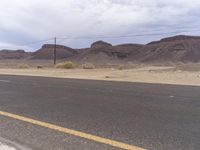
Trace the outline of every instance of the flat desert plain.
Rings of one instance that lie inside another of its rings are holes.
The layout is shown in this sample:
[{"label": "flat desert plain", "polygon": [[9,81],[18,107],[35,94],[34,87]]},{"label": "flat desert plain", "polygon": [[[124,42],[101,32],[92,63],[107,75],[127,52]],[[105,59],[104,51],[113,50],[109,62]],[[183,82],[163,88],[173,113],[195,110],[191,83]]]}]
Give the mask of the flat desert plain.
[{"label": "flat desert plain", "polygon": [[62,78],[71,78],[82,79],[103,80],[120,81],[133,82],[156,83],[166,84],[189,85],[200,86],[200,64],[181,64],[177,65],[163,65],[165,66],[159,65],[134,65],[134,67],[130,67],[126,69],[120,69],[115,67],[113,68],[107,68],[85,69],[78,68],[72,69],[58,69],[51,67],[45,67],[41,69],[38,69],[35,67],[30,68],[26,69],[11,68],[3,67],[1,66],[0,70],[0,74],[16,75],[37,76],[51,77]]}]

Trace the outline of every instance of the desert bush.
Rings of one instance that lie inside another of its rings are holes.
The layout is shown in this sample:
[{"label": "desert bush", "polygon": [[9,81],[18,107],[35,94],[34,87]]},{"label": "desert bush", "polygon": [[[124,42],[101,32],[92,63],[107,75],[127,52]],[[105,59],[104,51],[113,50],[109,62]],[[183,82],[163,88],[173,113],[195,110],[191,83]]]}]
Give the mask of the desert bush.
[{"label": "desert bush", "polygon": [[37,69],[43,69],[43,66],[39,65],[38,64]]},{"label": "desert bush", "polygon": [[27,69],[31,67],[27,64],[18,64],[18,68],[21,69]]},{"label": "desert bush", "polygon": [[95,66],[93,64],[89,63],[86,63],[82,65],[82,68],[85,69],[95,69]]},{"label": "desert bush", "polygon": [[105,78],[110,78],[110,76],[105,76]]},{"label": "desert bush", "polygon": [[56,68],[63,69],[71,69],[75,67],[75,64],[73,62],[69,61],[65,61],[65,62],[57,64],[56,67]]},{"label": "desert bush", "polygon": [[118,65],[117,69],[120,70],[126,69],[125,68],[125,66],[123,65]]}]

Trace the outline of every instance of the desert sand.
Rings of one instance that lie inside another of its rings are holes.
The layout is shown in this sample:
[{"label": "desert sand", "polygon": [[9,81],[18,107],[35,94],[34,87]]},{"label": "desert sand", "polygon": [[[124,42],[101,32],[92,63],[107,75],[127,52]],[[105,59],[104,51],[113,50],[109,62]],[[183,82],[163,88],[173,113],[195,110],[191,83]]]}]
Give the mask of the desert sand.
[{"label": "desert sand", "polygon": [[136,68],[120,70],[115,68],[99,69],[60,69],[52,68],[36,69],[32,68],[26,69],[9,69],[1,68],[0,70],[0,74],[15,75],[39,76],[47,77],[66,78],[86,79],[99,80],[121,81],[134,82],[155,83],[167,84],[188,85],[200,86],[200,71],[195,69],[196,70],[189,70],[175,67],[171,66],[165,67],[167,66],[142,66]]}]

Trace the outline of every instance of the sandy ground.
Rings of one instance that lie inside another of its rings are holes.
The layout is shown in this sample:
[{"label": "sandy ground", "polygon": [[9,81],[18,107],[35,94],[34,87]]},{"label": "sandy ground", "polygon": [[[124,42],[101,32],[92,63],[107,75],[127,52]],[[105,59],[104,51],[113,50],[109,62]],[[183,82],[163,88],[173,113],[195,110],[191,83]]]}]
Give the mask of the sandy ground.
[{"label": "sandy ground", "polygon": [[169,84],[190,85],[200,86],[200,72],[199,70],[193,71],[186,71],[180,70],[174,67],[169,67],[143,66],[143,67],[132,69],[121,70],[109,68],[110,69],[89,69],[91,70],[83,69],[72,69],[68,70],[62,69],[53,69],[55,68],[47,69],[5,69],[1,68],[0,70],[0,74],[22,75],[35,76],[55,77],[60,78],[70,78],[85,79],[106,80],[122,81],[135,82],[156,83]]}]

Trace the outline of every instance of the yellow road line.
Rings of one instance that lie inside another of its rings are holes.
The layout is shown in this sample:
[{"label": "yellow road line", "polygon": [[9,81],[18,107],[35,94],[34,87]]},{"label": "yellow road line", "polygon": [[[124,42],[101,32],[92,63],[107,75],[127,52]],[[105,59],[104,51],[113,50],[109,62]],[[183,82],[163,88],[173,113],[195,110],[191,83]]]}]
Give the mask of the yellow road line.
[{"label": "yellow road line", "polygon": [[79,137],[87,139],[93,141],[101,143],[112,146],[118,148],[119,148],[127,150],[143,150],[145,149],[135,146],[120,142],[105,138],[104,138],[97,136],[93,135],[78,131],[62,127],[48,123],[36,120],[29,118],[14,114],[8,113],[9,112],[0,111],[0,115],[15,119],[29,123],[40,126],[55,130],[60,132],[68,134]]}]

